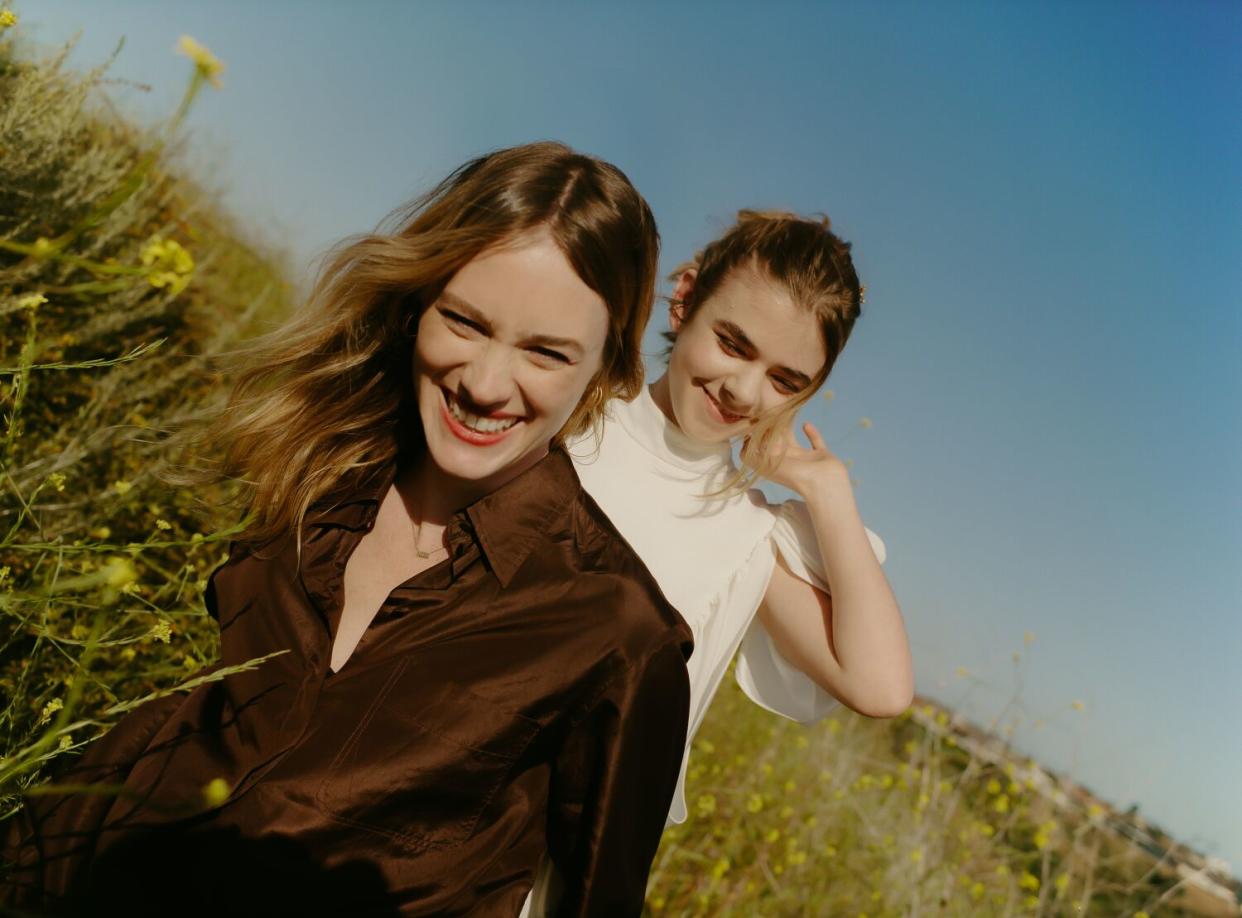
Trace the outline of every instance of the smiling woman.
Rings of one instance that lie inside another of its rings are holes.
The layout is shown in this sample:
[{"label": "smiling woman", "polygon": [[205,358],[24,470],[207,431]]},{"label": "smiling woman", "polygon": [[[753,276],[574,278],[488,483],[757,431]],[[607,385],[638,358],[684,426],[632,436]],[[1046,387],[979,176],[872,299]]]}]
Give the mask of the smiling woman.
[{"label": "smiling woman", "polygon": [[345,243],[324,269],[305,313],[235,357],[236,388],[224,413],[192,442],[222,455],[216,472],[245,483],[250,523],[208,583],[206,606],[221,628],[222,665],[275,655],[258,667],[137,708],[58,779],[96,792],[32,798],[13,823],[5,854],[15,866],[0,901],[32,909],[141,914],[145,908],[189,914],[517,914],[531,888],[540,853],[547,851],[567,883],[559,915],[638,915],[676,776],[687,724],[690,630],[599,507],[583,492],[561,442],[591,426],[610,397],[633,397],[643,378],[639,345],[652,300],[659,239],[649,209],[619,169],[553,142],[506,149],[469,162],[400,214],[397,228]]}]

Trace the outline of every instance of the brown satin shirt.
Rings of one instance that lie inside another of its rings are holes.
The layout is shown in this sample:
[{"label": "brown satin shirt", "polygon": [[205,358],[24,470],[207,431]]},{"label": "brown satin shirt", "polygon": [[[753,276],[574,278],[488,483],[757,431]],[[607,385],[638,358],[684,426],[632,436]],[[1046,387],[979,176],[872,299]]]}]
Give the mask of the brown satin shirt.
[{"label": "brown satin shirt", "polygon": [[[125,901],[139,883],[149,896],[165,886],[185,908],[269,910],[388,915],[518,915],[542,851],[549,851],[566,885],[558,915],[637,915],[679,770],[688,716],[691,631],[593,500],[582,490],[567,455],[555,449],[534,467],[453,517],[447,529],[448,558],[393,589],[339,673],[327,666],[342,607],[344,567],[397,473],[397,460],[339,488],[312,508],[306,519],[300,572],[292,536],[256,552],[236,545],[209,582],[206,605],[221,627],[222,665],[288,649],[254,669],[136,709],[95,745],[63,781],[123,783],[122,796],[32,798],[19,819],[24,836],[16,844],[28,895],[75,896],[97,902]],[[204,805],[202,787],[222,777],[233,790],[222,806]]]}]

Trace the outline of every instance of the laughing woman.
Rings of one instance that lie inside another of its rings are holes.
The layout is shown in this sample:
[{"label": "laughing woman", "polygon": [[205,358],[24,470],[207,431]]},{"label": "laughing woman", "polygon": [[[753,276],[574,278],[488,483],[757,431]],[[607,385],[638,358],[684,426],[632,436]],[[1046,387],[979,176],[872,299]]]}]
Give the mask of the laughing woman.
[{"label": "laughing woman", "polygon": [[619,169],[555,143],[502,150],[467,163],[400,215],[399,228],[344,245],[320,278],[307,313],[250,348],[228,407],[206,438],[221,447],[221,472],[248,483],[252,524],[211,578],[206,606],[220,624],[223,665],[284,651],[255,668],[140,707],[114,727],[63,780],[115,792],[31,798],[10,835],[9,905],[89,913],[515,915],[545,848],[566,880],[564,915],[636,915],[676,781],[687,722],[690,631],[637,557],[581,487],[561,440],[589,428],[609,399],[633,397],[643,381],[639,346],[652,298],[659,240],[650,211]]},{"label": "laughing woman", "polygon": [[[735,676],[745,694],[762,707],[802,723],[820,719],[840,703],[867,716],[892,717],[907,708],[913,692],[910,653],[899,607],[882,571],[884,544],[862,524],[845,466],[810,423],[803,426],[811,448],[798,447],[792,432],[793,415],[824,384],[860,313],[862,290],[846,243],[831,231],[827,220],[805,219],[791,213],[742,211],[736,224],[675,273],[669,315],[672,342],[667,371],[633,401],[612,404],[600,439],[587,433],[568,444],[582,481],[645,563],[692,628],[696,648],[690,663],[691,711],[685,756],[668,822],[686,821],[684,782],[691,741],[736,652]],[[556,873],[543,870],[533,898],[533,914],[542,914],[556,898]],[[787,486],[801,497],[773,506],[751,484],[761,478]],[[741,446],[741,468],[732,462],[733,445]]]}]

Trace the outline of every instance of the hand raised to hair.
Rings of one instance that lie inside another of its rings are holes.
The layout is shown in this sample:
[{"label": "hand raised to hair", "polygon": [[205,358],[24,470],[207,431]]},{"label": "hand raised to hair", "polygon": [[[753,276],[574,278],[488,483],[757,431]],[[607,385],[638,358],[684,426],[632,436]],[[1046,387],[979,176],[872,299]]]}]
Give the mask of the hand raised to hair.
[{"label": "hand raised to hair", "polygon": [[777,464],[766,477],[775,483],[788,487],[806,499],[810,498],[811,492],[826,488],[833,489],[843,487],[848,491],[850,487],[849,471],[844,462],[829,449],[815,426],[809,422],[804,422],[801,427],[810,444],[809,448],[800,445],[791,425],[773,448],[773,456]]}]

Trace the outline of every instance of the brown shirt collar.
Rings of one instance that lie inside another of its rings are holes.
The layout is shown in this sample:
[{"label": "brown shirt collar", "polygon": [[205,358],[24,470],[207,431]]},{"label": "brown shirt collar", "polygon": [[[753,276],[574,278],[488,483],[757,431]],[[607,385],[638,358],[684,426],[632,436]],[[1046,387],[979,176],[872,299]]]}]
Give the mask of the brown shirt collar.
[{"label": "brown shirt collar", "polygon": [[[580,492],[580,484],[571,460],[558,446],[528,470],[454,514],[448,528],[450,544],[460,529],[472,534],[502,586],[508,586],[538,540],[549,536],[556,521]],[[307,515],[307,521],[314,524],[336,525],[355,530],[369,529],[373,524],[378,507],[398,473],[399,457],[395,456],[341,482],[313,505]]]}]

